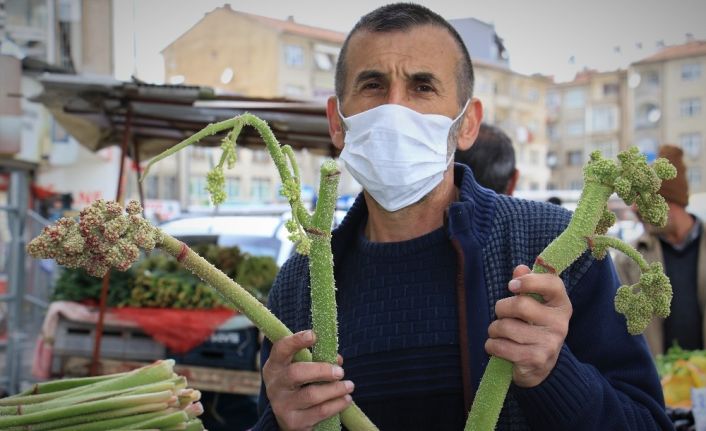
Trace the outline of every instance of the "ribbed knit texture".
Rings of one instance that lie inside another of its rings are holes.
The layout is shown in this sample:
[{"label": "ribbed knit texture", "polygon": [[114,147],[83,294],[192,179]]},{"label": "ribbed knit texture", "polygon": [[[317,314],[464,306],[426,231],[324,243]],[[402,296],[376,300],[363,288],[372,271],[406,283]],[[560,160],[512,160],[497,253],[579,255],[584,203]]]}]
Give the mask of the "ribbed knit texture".
[{"label": "ribbed knit texture", "polygon": [[[624,318],[613,309],[613,298],[619,283],[610,259],[595,261],[586,253],[562,274],[574,311],[565,345],[550,376],[539,386],[527,389],[511,386],[497,429],[517,431],[531,429],[545,431],[641,430],[672,429],[671,423],[664,413],[661,388],[643,337],[628,336]],[[516,265],[522,263],[530,266],[541,250],[565,228],[570,213],[554,205],[524,201],[498,195],[477,185],[469,169],[456,164],[455,177],[461,198],[448,209],[448,234],[462,247],[469,325],[470,363],[474,391],[488,358],[483,348],[496,300],[509,295],[507,284]],[[270,308],[293,331],[310,328],[309,303],[307,258],[295,256],[282,267],[270,296]],[[364,223],[367,212],[364,201],[360,196],[344,221],[334,233],[332,244],[336,279],[342,280],[350,249]],[[260,399],[262,417],[255,429],[277,430],[264,390]],[[371,373],[380,372],[372,368],[391,359],[364,355]],[[390,301],[379,301],[381,315],[389,310]],[[266,341],[262,348],[263,361],[267,359],[271,345]],[[371,335],[379,334],[378,322],[369,322]],[[428,363],[428,373],[438,372],[436,363]],[[416,315],[398,316],[400,323]],[[399,412],[388,409],[387,414],[394,417]],[[430,429],[426,427],[409,427],[405,430]],[[426,332],[421,338],[435,336]],[[343,353],[346,370],[348,360]],[[399,387],[400,394],[407,388]],[[432,333],[439,329],[429,327]],[[347,337],[342,329],[342,338]]]},{"label": "ribbed knit texture", "polygon": [[[356,383],[355,396],[356,402],[380,429],[462,429],[465,419],[459,363],[457,303],[455,286],[456,256],[445,230],[441,228],[426,235],[409,241],[390,243],[372,243],[359,231],[338,271],[346,275],[338,286],[340,351],[345,361],[346,377]],[[389,411],[398,411],[398,415],[390,415]]]}]

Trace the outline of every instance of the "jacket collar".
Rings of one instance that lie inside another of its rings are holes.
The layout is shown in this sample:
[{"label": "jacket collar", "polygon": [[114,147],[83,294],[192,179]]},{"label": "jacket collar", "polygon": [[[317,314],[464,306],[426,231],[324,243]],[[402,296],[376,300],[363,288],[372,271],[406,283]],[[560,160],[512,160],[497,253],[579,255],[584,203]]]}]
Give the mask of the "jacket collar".
[{"label": "jacket collar", "polygon": [[[459,190],[459,200],[451,204],[446,211],[447,219],[447,228],[452,238],[469,230],[481,243],[489,235],[496,201],[498,195],[493,191],[480,186],[476,181],[470,168],[465,165],[456,163],[454,167],[454,182]],[[368,210],[362,191],[357,197],[341,223],[332,233],[332,250],[334,257],[334,264],[344,254],[348,244],[355,240],[357,233],[367,218]]]}]

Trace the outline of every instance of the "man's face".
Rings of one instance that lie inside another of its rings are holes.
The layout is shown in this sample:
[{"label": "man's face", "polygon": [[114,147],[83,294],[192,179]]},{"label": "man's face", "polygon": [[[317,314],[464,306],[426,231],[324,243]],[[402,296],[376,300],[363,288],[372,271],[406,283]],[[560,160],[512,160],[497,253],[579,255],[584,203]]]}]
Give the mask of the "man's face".
[{"label": "man's face", "polygon": [[350,116],[384,104],[399,104],[424,114],[431,113],[444,115],[453,118],[459,114],[457,71],[460,53],[455,40],[444,28],[428,25],[414,27],[406,31],[383,32],[379,33],[363,31],[353,35],[349,43],[346,61],[346,84],[341,102],[341,111],[344,116]]}]

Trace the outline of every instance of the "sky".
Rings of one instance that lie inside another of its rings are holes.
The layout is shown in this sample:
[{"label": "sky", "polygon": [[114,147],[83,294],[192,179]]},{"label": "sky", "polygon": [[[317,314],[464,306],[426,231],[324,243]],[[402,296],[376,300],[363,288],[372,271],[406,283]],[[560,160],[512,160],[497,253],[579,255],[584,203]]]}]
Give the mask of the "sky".
[{"label": "sky", "polygon": [[[586,68],[608,71],[627,67],[630,63],[655,53],[660,42],[669,45],[685,43],[688,32],[696,39],[706,40],[706,0],[465,0],[416,0],[448,19],[472,17],[493,24],[497,33],[504,41],[510,56],[511,70],[528,75],[536,73],[553,76],[557,82],[571,80],[577,71]],[[164,79],[164,65],[160,51],[195,24],[208,12],[225,4],[225,0],[119,0],[114,2],[115,58],[116,78],[127,80],[133,74],[147,82],[162,83]],[[360,16],[388,2],[375,0],[357,0],[344,2],[316,0],[260,0],[243,2],[231,2],[231,7],[235,10],[281,19],[293,16],[296,22],[343,32],[350,30]]]}]

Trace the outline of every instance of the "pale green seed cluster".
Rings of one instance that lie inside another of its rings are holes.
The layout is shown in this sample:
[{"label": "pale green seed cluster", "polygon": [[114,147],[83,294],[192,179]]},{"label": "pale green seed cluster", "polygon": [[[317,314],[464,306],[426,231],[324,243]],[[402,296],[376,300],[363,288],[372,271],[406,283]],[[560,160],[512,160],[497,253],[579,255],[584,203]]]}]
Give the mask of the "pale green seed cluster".
[{"label": "pale green seed cluster", "polygon": [[615,299],[615,307],[617,311],[625,315],[628,325],[628,331],[634,335],[642,333],[646,328],[653,316],[665,318],[669,315],[672,292],[670,281],[663,271],[661,263],[655,262],[649,266],[648,271],[642,273],[637,284],[629,286],[622,286],[618,289]]},{"label": "pale green seed cluster", "polygon": [[62,218],[53,225],[44,228],[43,233],[28,243],[27,250],[30,255],[36,258],[55,259],[58,264],[72,268],[84,268],[90,275],[102,277],[111,267],[125,272],[139,257],[139,249],[152,250],[161,240],[161,232],[141,216],[142,209],[138,202],[132,201],[126,208],[128,214],[123,214],[123,209],[118,203],[98,200],[80,212],[80,221],[68,218]]},{"label": "pale green seed cluster", "polygon": [[614,187],[617,194],[628,205],[636,203],[643,219],[649,223],[662,227],[667,222],[668,207],[663,197],[657,193],[660,188],[662,180],[674,178],[677,170],[665,159],[658,159],[651,167],[647,163],[646,155],[641,155],[637,147],[633,147],[618,155],[621,165],[620,174],[615,180]]},{"label": "pale green seed cluster", "polygon": [[207,181],[206,188],[210,195],[213,204],[218,205],[222,203],[226,200],[225,183],[225,176],[221,166],[216,166],[207,173]]},{"label": "pale green seed cluster", "polygon": [[308,236],[300,224],[293,218],[287,221],[285,225],[289,233],[288,238],[291,241],[296,244],[296,249],[299,254],[305,255],[309,255],[311,248],[312,241]]}]

